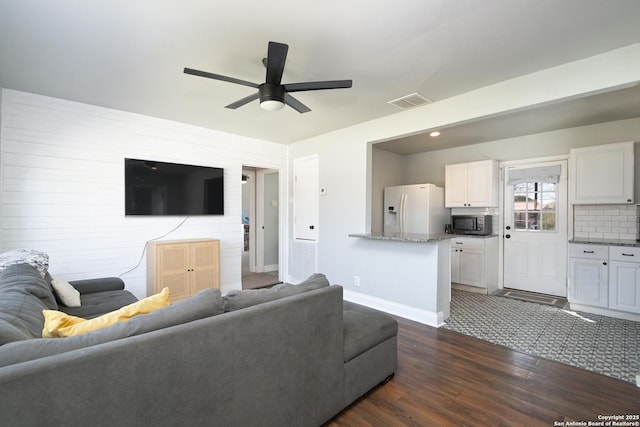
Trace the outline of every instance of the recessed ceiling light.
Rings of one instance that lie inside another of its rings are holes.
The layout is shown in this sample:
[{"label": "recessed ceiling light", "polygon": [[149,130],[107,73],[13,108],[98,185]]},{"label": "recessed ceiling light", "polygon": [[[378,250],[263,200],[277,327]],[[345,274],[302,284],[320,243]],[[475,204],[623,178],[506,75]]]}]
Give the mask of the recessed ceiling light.
[{"label": "recessed ceiling light", "polygon": [[434,131],[430,133],[431,138],[432,137],[436,137],[440,135],[440,132],[438,131]]}]

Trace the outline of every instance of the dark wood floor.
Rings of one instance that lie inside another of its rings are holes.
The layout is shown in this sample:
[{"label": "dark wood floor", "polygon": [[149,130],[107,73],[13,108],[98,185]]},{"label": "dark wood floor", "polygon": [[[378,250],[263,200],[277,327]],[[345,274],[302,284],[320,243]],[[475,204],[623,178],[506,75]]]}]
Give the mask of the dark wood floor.
[{"label": "dark wood floor", "polygon": [[613,415],[640,414],[640,389],[633,384],[522,353],[447,330],[434,328],[399,318],[398,367],[395,377],[388,383],[378,387],[334,418],[327,426],[554,426],[554,421],[599,421],[598,415]]}]

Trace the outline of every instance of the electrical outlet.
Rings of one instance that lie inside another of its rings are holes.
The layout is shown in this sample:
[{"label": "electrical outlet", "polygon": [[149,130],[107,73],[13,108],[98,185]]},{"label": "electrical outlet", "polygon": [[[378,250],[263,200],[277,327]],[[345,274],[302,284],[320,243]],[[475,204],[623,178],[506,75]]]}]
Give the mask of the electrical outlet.
[{"label": "electrical outlet", "polygon": [[360,277],[358,276],[354,276],[354,286],[359,287],[360,285]]}]

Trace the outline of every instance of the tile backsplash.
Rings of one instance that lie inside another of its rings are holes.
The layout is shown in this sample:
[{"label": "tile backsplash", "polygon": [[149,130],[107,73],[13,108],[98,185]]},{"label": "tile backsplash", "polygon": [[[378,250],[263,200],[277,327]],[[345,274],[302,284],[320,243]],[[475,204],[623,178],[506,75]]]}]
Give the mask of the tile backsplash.
[{"label": "tile backsplash", "polygon": [[635,240],[637,232],[637,223],[638,209],[636,205],[618,204],[612,205],[574,205],[574,235],[576,238],[617,239],[626,239]]}]

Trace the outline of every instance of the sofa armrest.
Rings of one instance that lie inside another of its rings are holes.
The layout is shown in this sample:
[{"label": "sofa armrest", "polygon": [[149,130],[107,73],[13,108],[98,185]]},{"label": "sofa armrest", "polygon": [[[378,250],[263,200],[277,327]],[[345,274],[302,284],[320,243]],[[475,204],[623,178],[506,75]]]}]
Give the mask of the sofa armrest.
[{"label": "sofa armrest", "polygon": [[71,281],[69,283],[81,293],[79,294],[87,294],[106,291],[119,290],[123,290],[125,286],[124,282],[120,278],[114,277],[108,277],[104,278],[100,278]]}]

